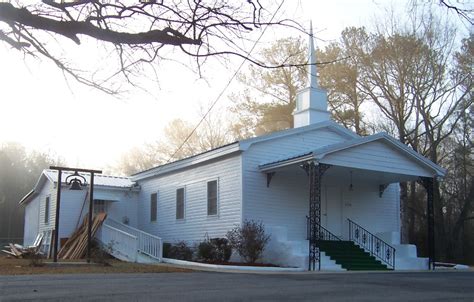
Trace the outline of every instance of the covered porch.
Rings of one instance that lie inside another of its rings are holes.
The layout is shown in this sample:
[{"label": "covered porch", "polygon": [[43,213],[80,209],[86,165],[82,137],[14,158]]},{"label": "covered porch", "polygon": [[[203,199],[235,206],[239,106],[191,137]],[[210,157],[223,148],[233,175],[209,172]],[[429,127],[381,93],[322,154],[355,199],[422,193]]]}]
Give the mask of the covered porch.
[{"label": "covered porch", "polygon": [[267,187],[283,185],[288,181],[293,184],[296,177],[301,184],[300,189],[307,191],[303,195],[305,199],[307,217],[306,228],[306,238],[309,242],[308,251],[308,270],[321,269],[321,247],[323,241],[352,241],[387,264],[389,268],[395,269],[395,249],[390,243],[400,244],[400,192],[398,183],[408,181],[419,181],[427,190],[429,267],[431,268],[435,258],[434,249],[433,179],[444,175],[445,171],[441,168],[386,134],[381,134],[360,138],[345,142],[322,147],[308,153],[294,155],[259,165],[259,170],[266,175]]}]

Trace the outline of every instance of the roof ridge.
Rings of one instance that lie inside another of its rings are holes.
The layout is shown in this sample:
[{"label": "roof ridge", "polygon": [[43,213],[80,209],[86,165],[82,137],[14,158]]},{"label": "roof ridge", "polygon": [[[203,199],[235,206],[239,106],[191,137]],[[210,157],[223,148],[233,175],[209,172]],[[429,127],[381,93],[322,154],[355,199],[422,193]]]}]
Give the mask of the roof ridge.
[{"label": "roof ridge", "polygon": [[[131,177],[129,176],[123,176],[104,174],[95,174],[95,177],[113,178],[122,179],[131,179]],[[51,172],[56,172],[57,170],[48,169],[44,169],[44,171]],[[70,170],[66,171],[62,171],[62,173],[73,174],[73,171],[69,171]],[[78,173],[81,175],[89,175],[89,173],[81,172]]]},{"label": "roof ridge", "polygon": [[130,179],[130,177],[128,176],[119,176],[111,175],[97,174],[96,176],[111,178],[124,179]]}]

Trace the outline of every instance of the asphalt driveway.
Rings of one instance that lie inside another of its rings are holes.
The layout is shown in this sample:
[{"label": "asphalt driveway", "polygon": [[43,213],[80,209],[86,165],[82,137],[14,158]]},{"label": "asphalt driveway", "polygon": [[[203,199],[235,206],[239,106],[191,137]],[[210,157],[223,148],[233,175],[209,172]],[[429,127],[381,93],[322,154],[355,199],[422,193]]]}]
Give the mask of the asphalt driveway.
[{"label": "asphalt driveway", "polygon": [[337,301],[474,301],[474,272],[469,272],[377,273],[305,273],[283,274],[238,274],[203,272],[181,273],[142,274],[37,275],[23,276],[0,276],[0,301],[163,301]]}]

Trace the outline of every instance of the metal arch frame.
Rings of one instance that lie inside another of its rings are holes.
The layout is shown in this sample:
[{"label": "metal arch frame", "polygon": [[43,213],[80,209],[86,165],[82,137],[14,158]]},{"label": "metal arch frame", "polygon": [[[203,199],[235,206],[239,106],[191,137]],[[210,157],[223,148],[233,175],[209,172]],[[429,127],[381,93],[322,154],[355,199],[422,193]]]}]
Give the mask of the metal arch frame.
[{"label": "metal arch frame", "polygon": [[323,174],[332,166],[325,164],[323,164],[312,161],[304,164],[303,166],[309,177],[309,216],[309,255],[308,270],[313,272],[316,268],[316,262],[318,262],[318,270],[321,270],[320,251],[318,241],[320,238],[320,232],[319,228],[321,220],[321,183]]},{"label": "metal arch frame", "polygon": [[77,168],[50,166],[50,169],[58,171],[57,189],[55,226],[54,235],[53,260],[55,262],[57,262],[58,258],[59,232],[59,220],[61,200],[61,196],[62,174],[63,171],[73,171],[76,173],[81,172],[90,173],[90,181],[89,204],[89,215],[87,239],[87,261],[89,264],[91,257],[92,226],[93,197],[94,179],[95,173],[100,174],[103,172],[100,170],[94,170]]}]

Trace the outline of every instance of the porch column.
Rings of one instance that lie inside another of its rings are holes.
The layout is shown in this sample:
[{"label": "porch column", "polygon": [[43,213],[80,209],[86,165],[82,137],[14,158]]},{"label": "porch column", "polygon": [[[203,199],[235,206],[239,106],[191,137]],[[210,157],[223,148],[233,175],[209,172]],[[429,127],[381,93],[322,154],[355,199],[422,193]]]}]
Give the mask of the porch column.
[{"label": "porch column", "polygon": [[434,178],[428,177],[421,177],[420,182],[426,190],[427,198],[427,231],[428,247],[429,267],[430,271],[435,269],[435,233],[434,227],[435,229],[434,218]]},{"label": "porch column", "polygon": [[318,241],[320,238],[320,231],[319,229],[321,221],[321,182],[323,174],[330,166],[325,164],[311,162],[306,164],[302,167],[307,171],[309,178],[309,214],[308,218],[309,252],[309,257],[308,270],[311,271],[316,269],[316,260],[318,264],[319,271],[321,267],[320,258],[320,250],[318,245]]}]

